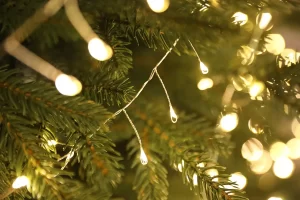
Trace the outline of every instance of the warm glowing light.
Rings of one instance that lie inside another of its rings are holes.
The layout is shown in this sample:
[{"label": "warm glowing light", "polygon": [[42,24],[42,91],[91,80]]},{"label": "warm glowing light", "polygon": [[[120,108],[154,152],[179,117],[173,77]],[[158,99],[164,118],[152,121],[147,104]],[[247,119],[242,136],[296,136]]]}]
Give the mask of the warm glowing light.
[{"label": "warm glowing light", "polygon": [[274,55],[278,55],[284,51],[285,47],[285,39],[281,36],[283,35],[277,34],[270,34],[266,36],[265,41],[266,42],[265,47],[268,52],[274,54]]},{"label": "warm glowing light", "polygon": [[199,81],[197,86],[199,90],[205,90],[213,87],[213,80],[209,78],[204,78]]},{"label": "warm glowing light", "polygon": [[268,200],[284,200],[282,198],[278,197],[272,197],[268,198]]},{"label": "warm glowing light", "polygon": [[274,164],[273,169],[274,174],[279,178],[284,179],[285,179],[289,178],[292,174],[294,170],[294,163],[290,159],[285,157],[280,157],[282,158],[277,159]]},{"label": "warm glowing light", "polygon": [[207,74],[209,71],[208,67],[202,62],[200,60],[200,69],[203,74]]},{"label": "warm glowing light", "polygon": [[296,138],[294,138],[292,139],[287,142],[287,146],[289,150],[289,157],[292,159],[299,159],[300,157],[300,139]]},{"label": "warm glowing light", "polygon": [[49,140],[48,143],[49,146],[56,146],[57,145],[57,141],[53,140]]},{"label": "warm glowing light", "polygon": [[254,60],[255,56],[254,52],[256,51],[251,47],[247,46],[241,46],[241,50],[240,48],[237,52],[237,56],[241,57],[243,59],[241,63],[244,65],[250,65]]},{"label": "warm glowing light", "polygon": [[280,158],[283,157],[287,157],[289,154],[289,149],[286,144],[285,144],[282,142],[275,142],[275,143],[271,145],[270,152],[270,154],[273,160],[275,161]]},{"label": "warm glowing light", "polygon": [[295,137],[300,138],[300,124],[297,118],[294,118],[291,125],[291,129],[293,133],[295,136]]},{"label": "warm glowing light", "polygon": [[245,188],[245,187],[247,184],[247,179],[242,173],[238,172],[231,174],[230,178],[229,179],[230,181],[235,182],[235,183],[239,189],[241,189]]},{"label": "warm glowing light", "polygon": [[269,153],[270,152],[264,151],[262,155],[258,160],[254,161],[252,161],[250,167],[253,172],[257,174],[263,174],[269,171],[272,166],[273,162],[271,157]]},{"label": "warm glowing light", "polygon": [[21,176],[19,177],[13,182],[12,187],[12,188],[17,189],[28,185],[29,183],[29,181],[27,177],[25,176]]},{"label": "warm glowing light", "polygon": [[257,81],[255,82],[251,85],[249,89],[249,93],[251,97],[255,97],[262,93],[265,88],[265,87],[264,83],[260,82],[261,81]]},{"label": "warm glowing light", "polygon": [[238,117],[237,113],[231,113],[227,114],[223,116],[222,117],[220,121],[220,126],[223,131],[228,132],[229,132],[233,130],[237,127],[239,118]]},{"label": "warm glowing light", "polygon": [[252,139],[247,140],[242,146],[241,152],[243,157],[244,158],[249,161],[256,161],[260,159],[263,154],[263,147],[262,143],[258,140],[254,138],[250,138]]},{"label": "warm glowing light", "polygon": [[92,38],[88,43],[88,49],[91,56],[96,59],[102,61],[107,60],[111,58],[113,54],[113,52],[112,48],[99,38]]},{"label": "warm glowing light", "polygon": [[196,165],[196,166],[200,168],[201,168],[205,167],[205,163],[203,162],[199,163]]},{"label": "warm glowing light", "polygon": [[72,76],[64,74],[59,74],[61,75],[58,75],[55,81],[55,84],[58,91],[62,94],[68,96],[74,96],[80,93],[82,89],[82,85],[80,81],[76,78]]},{"label": "warm glowing light", "polygon": [[248,126],[250,131],[255,134],[259,134],[263,132],[263,129],[260,124],[256,123],[255,122],[254,120],[250,119],[248,122]]},{"label": "warm glowing light", "polygon": [[181,171],[182,173],[182,164],[180,162],[177,167],[180,173]]},{"label": "warm glowing light", "polygon": [[[211,177],[214,177],[219,175],[219,173],[217,169],[209,169],[204,172]],[[212,181],[217,182],[218,180],[217,176],[216,178],[213,178]]]},{"label": "warm glowing light", "polygon": [[194,186],[197,186],[198,184],[198,177],[196,173],[194,173],[193,176],[193,182]]},{"label": "warm glowing light", "polygon": [[171,121],[174,123],[176,123],[178,119],[178,117],[175,112],[172,106],[170,106],[170,113]]},{"label": "warm glowing light", "polygon": [[242,25],[246,24],[248,20],[248,16],[245,14],[241,12],[236,12],[232,17],[233,19],[234,17],[234,19],[233,23],[236,24],[238,24],[242,26]]},{"label": "warm glowing light", "polygon": [[147,2],[152,11],[157,12],[155,13],[160,13],[166,11],[168,8],[170,4],[170,1],[168,0],[147,0]]},{"label": "warm glowing light", "polygon": [[142,147],[141,146],[140,159],[142,165],[146,165],[148,163],[148,159]]},{"label": "warm glowing light", "polygon": [[272,18],[272,15],[269,13],[262,13],[261,16],[261,18],[258,25],[260,29],[265,29],[268,25],[270,22]]}]

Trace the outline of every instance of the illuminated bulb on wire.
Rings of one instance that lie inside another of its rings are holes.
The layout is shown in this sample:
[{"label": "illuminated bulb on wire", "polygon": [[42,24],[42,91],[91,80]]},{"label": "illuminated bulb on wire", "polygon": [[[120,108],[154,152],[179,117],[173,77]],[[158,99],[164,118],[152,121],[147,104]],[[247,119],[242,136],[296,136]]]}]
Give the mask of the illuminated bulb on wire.
[{"label": "illuminated bulb on wire", "polygon": [[208,67],[202,62],[200,60],[200,69],[203,74],[207,74],[209,71]]},{"label": "illuminated bulb on wire", "polygon": [[49,140],[48,143],[49,146],[56,146],[57,145],[57,141],[53,140]]},{"label": "illuminated bulb on wire", "polygon": [[219,174],[218,170],[216,169],[209,169],[204,172],[211,177],[214,177],[212,180],[214,182],[218,182],[218,177],[216,177],[214,176],[218,176]]},{"label": "illuminated bulb on wire", "polygon": [[80,93],[82,89],[82,85],[80,81],[76,78],[72,76],[64,74],[59,74],[61,75],[58,75],[55,81],[55,85],[58,91],[62,94],[68,96],[74,96]]},{"label": "illuminated bulb on wire", "polygon": [[238,117],[237,113],[229,113],[223,116],[222,117],[220,121],[220,126],[223,131],[228,132],[232,131],[233,130],[237,127],[239,118]]},{"label": "illuminated bulb on wire", "polygon": [[198,184],[198,177],[196,173],[194,173],[193,176],[193,182],[194,186],[197,186]]},{"label": "illuminated bulb on wire", "polygon": [[234,17],[234,19],[233,23],[236,24],[238,24],[242,26],[242,25],[246,24],[248,20],[248,16],[245,14],[241,12],[236,12],[232,17],[233,19]]},{"label": "illuminated bulb on wire", "polygon": [[142,147],[141,146],[140,159],[142,165],[146,165],[148,163],[148,159]]},{"label": "illuminated bulb on wire", "polygon": [[[261,16],[261,18],[258,25],[260,29],[265,29],[268,25],[270,22],[272,18],[272,15],[271,14],[266,12],[267,13],[262,13]],[[260,17],[260,16],[261,15],[257,16]]]},{"label": "illuminated bulb on wire", "polygon": [[99,38],[92,38],[88,43],[88,49],[91,56],[96,59],[102,61],[107,60],[111,58],[113,54],[113,52],[112,48]]},{"label": "illuminated bulb on wire", "polygon": [[285,179],[289,178],[292,174],[294,170],[294,164],[290,159],[285,157],[280,157],[282,158],[277,159],[274,164],[273,167],[273,171],[274,173],[278,178]]},{"label": "illuminated bulb on wire", "polygon": [[197,86],[199,90],[205,90],[213,87],[213,80],[209,78],[205,78],[201,79],[198,83]]},{"label": "illuminated bulb on wire", "polygon": [[169,6],[170,2],[169,0],[147,0],[147,2],[152,11],[156,12],[157,13],[161,13],[167,10]]},{"label": "illuminated bulb on wire", "polygon": [[13,182],[12,187],[12,188],[17,189],[28,185],[29,183],[29,181],[27,177],[25,176],[21,176],[19,177]]},{"label": "illuminated bulb on wire", "polygon": [[170,106],[170,113],[171,121],[174,123],[176,123],[178,119],[178,118],[172,106]]}]

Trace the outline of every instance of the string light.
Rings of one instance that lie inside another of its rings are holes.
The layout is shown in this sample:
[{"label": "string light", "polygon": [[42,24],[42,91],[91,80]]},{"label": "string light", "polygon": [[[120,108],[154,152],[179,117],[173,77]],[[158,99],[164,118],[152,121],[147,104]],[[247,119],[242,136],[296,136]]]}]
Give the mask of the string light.
[{"label": "string light", "polygon": [[170,1],[168,0],[147,0],[147,2],[152,11],[156,12],[157,13],[161,13],[167,10],[170,4]]},{"label": "string light", "polygon": [[263,82],[259,81],[255,81],[250,87],[249,89],[249,93],[251,97],[255,97],[262,93],[265,88],[265,86]]},{"label": "string light", "polygon": [[278,178],[285,179],[289,178],[292,174],[294,170],[294,164],[290,159],[285,157],[280,157],[282,158],[277,159],[274,164],[273,167],[273,171],[274,173]]},{"label": "string light", "polygon": [[289,154],[289,149],[286,144],[285,144],[282,142],[275,142],[275,143],[271,145],[270,152],[270,154],[273,160],[275,161],[280,158],[285,157],[287,157]]},{"label": "string light", "polygon": [[102,61],[107,60],[111,58],[113,54],[112,48],[104,42],[104,41],[97,37],[92,39],[88,42],[88,49],[91,56],[98,60]]},{"label": "string light", "polygon": [[248,19],[248,16],[245,14],[241,12],[236,12],[232,17],[233,18],[234,18],[233,24],[234,23],[235,24],[239,24],[241,26],[247,23]]},{"label": "string light", "polygon": [[247,140],[242,146],[241,152],[243,157],[244,158],[249,161],[256,161],[260,159],[264,152],[263,150],[263,146],[261,142],[255,138],[250,138],[252,139]]},{"label": "string light", "polygon": [[62,94],[68,96],[74,96],[80,93],[82,89],[82,85],[80,81],[76,78],[72,76],[64,74],[59,74],[61,75],[58,75],[55,81],[55,85],[58,91]]},{"label": "string light", "polygon": [[272,15],[271,14],[267,12],[265,12],[261,13],[261,14],[257,16],[257,21],[259,21],[258,23],[258,27],[263,30],[267,27],[270,22],[272,18]]},{"label": "string light", "polygon": [[297,118],[294,118],[291,124],[291,128],[292,132],[295,136],[296,138],[300,138],[300,124]]},{"label": "string light", "polygon": [[198,82],[197,86],[199,90],[205,90],[213,87],[213,83],[214,84],[212,79],[208,78],[204,78],[202,79]]},{"label": "string light", "polygon": [[221,117],[220,122],[220,126],[223,131],[228,132],[229,132],[233,130],[237,127],[239,119],[238,120],[238,116],[237,113],[229,113]]},{"label": "string light", "polygon": [[274,55],[278,55],[282,53],[284,51],[285,47],[285,40],[282,35],[278,34],[270,34],[266,36],[265,40],[266,44],[264,46],[268,52],[274,54]]},{"label": "string light", "polygon": [[13,182],[12,187],[12,188],[17,189],[28,185],[29,183],[29,179],[25,176],[21,176],[19,177]]},{"label": "string light", "polygon": [[247,179],[242,173],[238,172],[231,174],[231,177],[230,175],[229,180],[236,183],[238,188],[241,190],[242,189],[246,187],[247,183]]},{"label": "string light", "polygon": [[288,156],[292,159],[299,159],[300,157],[300,139],[296,138],[294,138],[292,139],[287,142],[287,146],[289,150],[289,154]]}]

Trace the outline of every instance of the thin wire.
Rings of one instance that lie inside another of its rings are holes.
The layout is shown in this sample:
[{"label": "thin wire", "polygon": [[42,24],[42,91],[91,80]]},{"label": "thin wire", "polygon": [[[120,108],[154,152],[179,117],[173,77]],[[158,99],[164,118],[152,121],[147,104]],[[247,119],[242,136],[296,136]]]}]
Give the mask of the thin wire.
[{"label": "thin wire", "polygon": [[111,117],[107,119],[104,123],[105,124],[111,119],[115,117],[123,111],[125,111],[125,109],[131,105],[140,94],[146,86],[150,80],[152,80],[153,77],[157,69],[160,65],[165,59],[168,55],[173,49],[176,45],[180,38],[177,38],[173,44],[173,45],[166,53],[163,57],[156,65],[153,69],[148,79],[149,80],[146,80],[140,89],[131,101],[126,105],[122,108],[115,112]]},{"label": "thin wire", "polygon": [[193,49],[199,61],[200,63],[201,61],[200,57],[195,48],[189,39],[188,41]]},{"label": "thin wire", "polygon": [[139,145],[140,143],[140,147],[142,150],[142,142],[138,132],[134,124],[131,119],[127,113],[125,109],[123,111],[124,113],[131,125],[134,130],[135,133],[138,139]]}]

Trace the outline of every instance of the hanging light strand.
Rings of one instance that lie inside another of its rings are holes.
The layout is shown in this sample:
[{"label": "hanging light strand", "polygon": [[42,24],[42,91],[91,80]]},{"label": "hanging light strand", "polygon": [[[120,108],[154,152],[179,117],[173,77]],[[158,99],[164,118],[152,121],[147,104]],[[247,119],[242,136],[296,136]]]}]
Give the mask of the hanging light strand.
[{"label": "hanging light strand", "polygon": [[209,70],[205,64],[201,61],[200,57],[191,41],[189,39],[188,42],[189,42],[197,57],[200,65],[200,69],[203,74],[207,74],[209,71]]},{"label": "hanging light strand", "polygon": [[[173,44],[172,48],[171,46],[170,48],[163,57],[156,65],[153,69],[148,79],[149,80],[146,80],[140,89],[136,94],[131,101],[122,108],[115,112],[111,117],[107,119],[104,123],[105,124],[110,120],[118,115],[127,108],[134,102],[144,89],[148,83],[152,80],[153,77],[156,72],[157,69],[160,65],[165,59],[173,49],[176,45],[178,42],[180,38],[177,38]],[[167,97],[168,98],[169,98],[168,94]],[[163,86],[164,88],[164,85]]]}]

